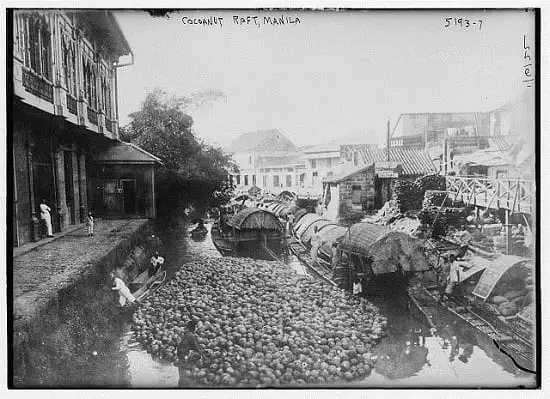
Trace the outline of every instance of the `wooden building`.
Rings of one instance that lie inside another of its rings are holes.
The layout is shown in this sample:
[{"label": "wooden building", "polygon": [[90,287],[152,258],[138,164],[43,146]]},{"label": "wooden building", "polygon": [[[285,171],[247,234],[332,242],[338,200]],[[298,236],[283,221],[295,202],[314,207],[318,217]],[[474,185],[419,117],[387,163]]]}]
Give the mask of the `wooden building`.
[{"label": "wooden building", "polygon": [[88,174],[89,209],[93,210],[94,214],[106,217],[133,217],[156,218],[155,177],[155,166],[160,164],[160,159],[131,143],[117,142],[109,145],[89,157]]}]

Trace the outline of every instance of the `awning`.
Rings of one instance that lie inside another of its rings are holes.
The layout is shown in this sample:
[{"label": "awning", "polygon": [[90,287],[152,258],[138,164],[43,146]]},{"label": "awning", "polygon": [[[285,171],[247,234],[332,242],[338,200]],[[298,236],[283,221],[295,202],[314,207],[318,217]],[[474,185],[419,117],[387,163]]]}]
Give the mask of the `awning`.
[{"label": "awning", "polygon": [[107,147],[101,148],[95,153],[89,156],[87,160],[92,163],[111,164],[162,164],[161,160],[133,143],[118,141],[110,144]]}]

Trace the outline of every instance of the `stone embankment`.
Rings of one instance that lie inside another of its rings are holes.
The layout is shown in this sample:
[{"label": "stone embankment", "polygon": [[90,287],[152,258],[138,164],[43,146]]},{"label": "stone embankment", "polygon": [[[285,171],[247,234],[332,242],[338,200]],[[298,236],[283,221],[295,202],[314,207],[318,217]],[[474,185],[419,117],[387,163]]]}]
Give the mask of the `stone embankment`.
[{"label": "stone embankment", "polygon": [[[150,223],[145,219],[127,220],[97,220],[94,237],[87,237],[86,227],[78,228],[44,245],[35,246],[30,251],[14,250],[13,269],[13,386],[55,386],[92,385],[100,381],[88,381],[86,378],[89,352],[101,355],[101,346],[109,346],[109,341],[118,336],[115,331],[121,326],[113,306],[115,300],[109,279],[109,272],[116,268],[122,269],[130,280],[147,262],[147,250],[140,247],[150,234]],[[102,380],[107,383],[116,381]]]}]

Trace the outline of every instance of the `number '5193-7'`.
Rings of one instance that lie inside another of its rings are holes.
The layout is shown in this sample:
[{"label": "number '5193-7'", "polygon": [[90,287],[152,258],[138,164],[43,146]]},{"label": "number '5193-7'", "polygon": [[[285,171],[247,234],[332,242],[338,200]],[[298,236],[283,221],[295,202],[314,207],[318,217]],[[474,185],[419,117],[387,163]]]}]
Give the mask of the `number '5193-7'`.
[{"label": "number '5193-7'", "polygon": [[450,27],[451,25],[465,27],[463,28],[468,28],[474,25],[479,25],[479,30],[481,30],[482,22],[482,20],[472,21],[472,23],[469,19],[461,18],[452,17],[448,18],[445,18],[445,27]]}]

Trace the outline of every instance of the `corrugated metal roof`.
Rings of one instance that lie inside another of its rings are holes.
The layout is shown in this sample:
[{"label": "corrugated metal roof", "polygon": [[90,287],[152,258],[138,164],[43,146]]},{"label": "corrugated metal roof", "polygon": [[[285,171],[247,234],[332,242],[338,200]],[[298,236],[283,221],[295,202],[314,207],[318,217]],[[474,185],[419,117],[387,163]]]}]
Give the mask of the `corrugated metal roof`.
[{"label": "corrugated metal roof", "polygon": [[[403,175],[407,176],[416,175],[422,175],[436,173],[437,169],[432,162],[428,152],[422,150],[406,148],[390,148],[390,161],[397,161],[402,166]],[[364,163],[367,165],[378,162],[387,162],[387,149],[360,149],[359,153]]]}]

